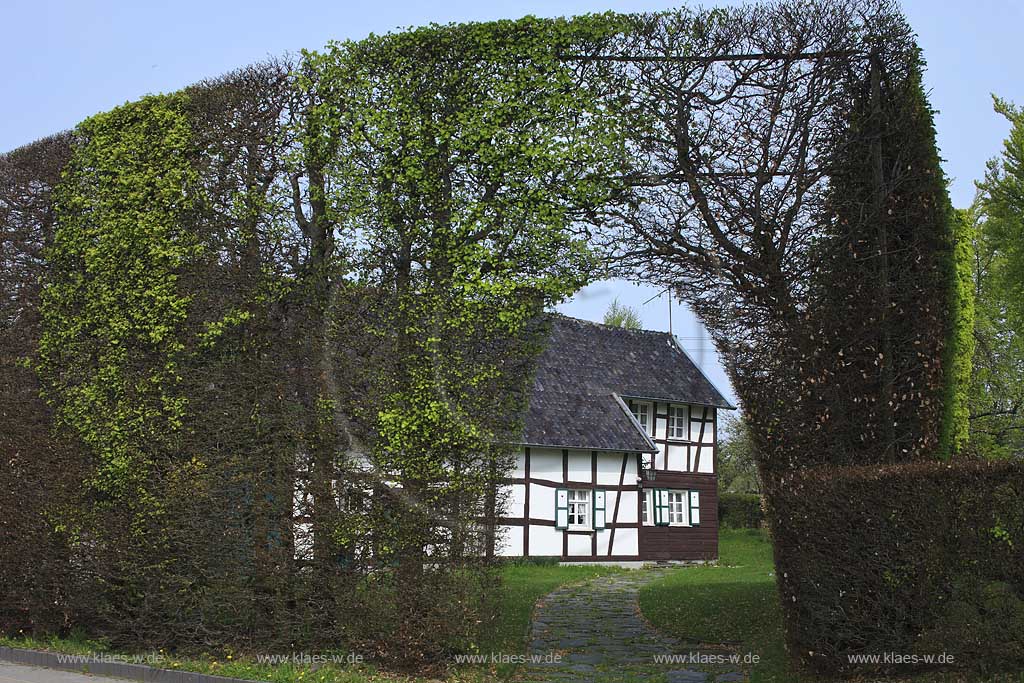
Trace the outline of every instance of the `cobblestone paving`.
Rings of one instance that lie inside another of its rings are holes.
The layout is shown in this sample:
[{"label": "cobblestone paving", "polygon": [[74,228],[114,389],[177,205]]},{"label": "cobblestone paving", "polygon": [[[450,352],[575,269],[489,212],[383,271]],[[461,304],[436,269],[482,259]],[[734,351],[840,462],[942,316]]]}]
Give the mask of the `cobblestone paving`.
[{"label": "cobblestone paving", "polygon": [[[604,683],[642,681],[653,683],[738,683],[748,680],[745,674],[727,665],[714,665],[715,657],[728,657],[732,651],[671,638],[655,630],[640,614],[637,597],[640,587],[663,576],[671,568],[651,568],[598,578],[582,583],[561,587],[540,600],[535,611],[529,646],[530,662],[520,667],[517,676],[517,681],[545,681],[555,683],[599,682]],[[680,654],[688,659],[661,664],[655,658]]]}]

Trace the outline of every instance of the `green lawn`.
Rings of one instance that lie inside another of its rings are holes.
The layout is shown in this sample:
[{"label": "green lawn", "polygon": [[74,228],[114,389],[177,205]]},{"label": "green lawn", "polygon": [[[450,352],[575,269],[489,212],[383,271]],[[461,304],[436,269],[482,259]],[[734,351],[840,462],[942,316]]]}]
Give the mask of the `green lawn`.
[{"label": "green lawn", "polygon": [[787,666],[782,634],[781,614],[776,592],[771,545],[760,530],[725,530],[720,533],[720,561],[718,565],[688,567],[667,575],[664,579],[644,587],[640,593],[641,608],[646,617],[660,629],[679,638],[731,644],[742,654],[752,653],[760,658],[759,664],[751,667],[752,683],[794,683],[799,680]]},{"label": "green lawn", "polygon": [[[616,568],[593,566],[561,566],[546,564],[512,564],[502,569],[501,593],[490,623],[486,625],[478,649],[479,654],[501,653],[518,654],[524,652],[533,608],[538,599],[561,585],[620,571]],[[307,665],[281,664],[260,664],[242,654],[223,653],[186,659],[163,654],[162,668],[196,671],[224,676],[275,683],[367,683],[374,681],[421,683],[437,680],[391,674],[370,665],[356,666],[338,666],[328,665],[315,669]],[[104,642],[80,637],[59,638],[55,637],[34,638],[16,634],[8,638],[0,634],[0,645],[73,654],[113,654]],[[506,677],[511,673],[511,665],[492,666],[465,666],[453,668],[447,680],[451,682],[480,683]]]},{"label": "green lawn", "polygon": [[[738,653],[759,655],[760,663],[749,668],[751,683],[825,683],[830,680],[798,673],[789,666],[785,651],[781,613],[775,582],[772,549],[768,536],[759,530],[739,529],[723,529],[720,534],[720,561],[718,566],[698,566],[682,568],[641,589],[640,602],[644,615],[662,631],[683,639],[697,639],[711,643],[729,643]],[[982,677],[960,673],[934,672],[908,678],[884,679],[909,683],[1016,683],[1024,679],[1013,676]],[[848,682],[865,680],[880,681],[876,676],[869,679],[843,679]]]}]

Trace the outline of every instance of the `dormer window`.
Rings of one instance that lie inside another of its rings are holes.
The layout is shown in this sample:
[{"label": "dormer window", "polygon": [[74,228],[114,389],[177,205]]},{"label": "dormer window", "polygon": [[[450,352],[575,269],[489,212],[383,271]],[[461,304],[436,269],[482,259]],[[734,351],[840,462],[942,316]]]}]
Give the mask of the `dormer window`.
[{"label": "dormer window", "polygon": [[689,414],[688,407],[684,405],[670,405],[668,411],[668,439],[674,439],[685,440],[689,438]]},{"label": "dormer window", "polygon": [[646,434],[652,434],[651,405],[649,402],[638,402],[632,401],[628,404],[633,415],[640,424]]}]

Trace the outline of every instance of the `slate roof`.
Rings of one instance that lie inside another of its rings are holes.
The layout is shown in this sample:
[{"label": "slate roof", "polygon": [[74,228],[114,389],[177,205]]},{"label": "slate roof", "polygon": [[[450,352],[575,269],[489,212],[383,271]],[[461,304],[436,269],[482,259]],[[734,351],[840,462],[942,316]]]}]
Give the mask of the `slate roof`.
[{"label": "slate roof", "polygon": [[653,444],[635,422],[619,399],[637,398],[729,408],[733,407],[711,383],[680,347],[669,333],[643,330],[628,330],[553,314],[547,346],[540,356],[521,443],[527,445],[653,453]]}]

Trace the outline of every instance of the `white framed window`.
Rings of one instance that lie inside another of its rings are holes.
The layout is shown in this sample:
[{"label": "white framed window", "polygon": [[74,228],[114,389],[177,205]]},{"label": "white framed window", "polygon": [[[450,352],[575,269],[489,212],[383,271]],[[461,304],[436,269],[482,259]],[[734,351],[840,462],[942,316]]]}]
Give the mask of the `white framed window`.
[{"label": "white framed window", "polygon": [[685,440],[689,439],[689,411],[688,406],[682,405],[670,405],[668,408],[668,438]]},{"label": "white framed window", "polygon": [[687,491],[668,491],[668,521],[670,526],[686,526],[689,522],[688,518],[689,508],[689,496]]},{"label": "white framed window", "polygon": [[642,402],[632,401],[628,404],[633,415],[640,424],[644,431],[649,435],[653,434],[652,427],[653,422],[652,415],[652,405],[648,402]]},{"label": "white framed window", "polygon": [[645,492],[642,523],[660,526],[699,526],[699,493],[695,491],[683,490],[653,489]]},{"label": "white framed window", "polygon": [[588,489],[569,489],[567,502],[568,510],[568,529],[590,529],[592,520],[591,503],[591,491]]},{"label": "white framed window", "polygon": [[652,512],[653,489],[643,489],[641,500],[641,523],[645,526],[653,526],[654,522]]}]

